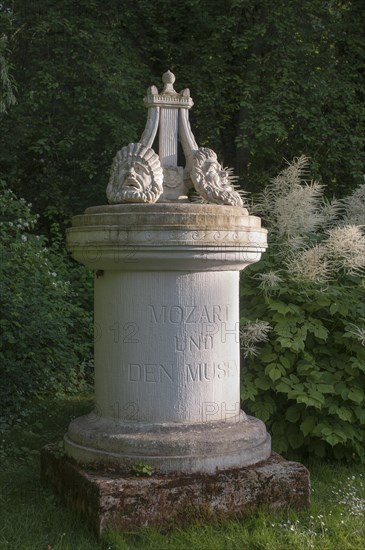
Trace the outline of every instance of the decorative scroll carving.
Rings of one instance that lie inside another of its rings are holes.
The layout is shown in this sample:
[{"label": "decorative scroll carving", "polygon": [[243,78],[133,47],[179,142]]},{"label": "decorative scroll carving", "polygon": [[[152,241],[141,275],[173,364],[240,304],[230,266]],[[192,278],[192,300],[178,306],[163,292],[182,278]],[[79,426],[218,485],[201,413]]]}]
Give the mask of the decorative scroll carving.
[{"label": "decorative scroll carving", "polygon": [[222,165],[218,162],[217,156],[212,149],[204,148],[199,148],[194,154],[191,172],[191,177],[197,192],[201,197],[211,203],[228,205],[233,206],[243,206],[243,201],[239,193],[234,188],[233,183],[235,179],[231,169],[223,169]]},{"label": "decorative scroll carving", "polygon": [[135,203],[155,203],[162,193],[163,189],[162,185],[163,173],[158,155],[151,149],[146,147],[141,143],[132,143],[127,146],[122,148],[116,155],[113,161],[110,178],[107,188],[107,196],[109,203],[113,204],[130,202]]}]

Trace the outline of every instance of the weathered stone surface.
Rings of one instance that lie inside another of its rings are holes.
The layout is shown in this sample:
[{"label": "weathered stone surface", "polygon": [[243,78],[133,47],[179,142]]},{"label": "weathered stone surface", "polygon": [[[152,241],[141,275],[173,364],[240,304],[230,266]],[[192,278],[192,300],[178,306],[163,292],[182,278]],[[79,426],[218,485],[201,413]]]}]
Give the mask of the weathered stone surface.
[{"label": "weathered stone surface", "polygon": [[104,205],[88,208],[83,215],[73,216],[72,227],[67,230],[67,247],[72,253],[74,259],[94,270],[129,271],[156,271],[161,273],[165,271],[204,272],[208,270],[221,271],[238,271],[253,263],[259,261],[267,246],[267,230],[261,227],[260,218],[248,214],[246,209],[238,207],[207,204],[155,204]]},{"label": "weathered stone surface", "polygon": [[72,422],[65,438],[65,453],[81,463],[97,463],[145,461],[159,472],[214,473],[217,469],[239,468],[265,460],[271,455],[270,438],[262,421],[247,418],[240,408],[239,271],[258,260],[266,247],[266,230],[261,227],[259,219],[240,207],[219,205],[161,204],[102,205],[88,208],[84,215],[75,217],[68,233],[68,246],[75,259],[96,270],[94,308],[95,410],[87,416]]},{"label": "weathered stone surface", "polygon": [[148,463],[157,471],[164,473],[215,473],[216,469],[224,469],[247,466],[269,458],[271,451],[271,439],[262,420],[248,416],[242,411],[238,422],[230,422],[229,417],[226,422],[176,423],[121,422],[103,418],[95,419],[94,414],[80,417],[71,422],[64,443],[65,452],[79,462],[89,464],[95,463],[107,465],[111,462],[127,468],[140,461]]},{"label": "weathered stone surface", "polygon": [[154,475],[150,477],[135,477],[124,475],[116,467],[102,470],[85,468],[73,462],[51,446],[43,448],[41,460],[42,480],[52,484],[70,506],[79,511],[98,534],[108,529],[122,531],[137,527],[153,526],[162,528],[191,523],[197,519],[212,520],[218,517],[240,517],[260,507],[264,507],[276,512],[291,507],[299,510],[307,508],[310,503],[310,482],[308,470],[300,463],[287,461],[273,452],[268,460],[242,468],[222,470],[212,474],[176,474]]}]

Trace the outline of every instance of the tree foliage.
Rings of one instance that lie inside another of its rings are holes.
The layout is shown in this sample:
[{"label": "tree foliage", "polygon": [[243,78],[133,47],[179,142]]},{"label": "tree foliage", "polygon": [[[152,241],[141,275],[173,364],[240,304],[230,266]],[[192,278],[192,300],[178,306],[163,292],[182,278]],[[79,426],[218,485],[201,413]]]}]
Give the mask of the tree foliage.
[{"label": "tree foliage", "polygon": [[85,307],[85,294],[92,289],[92,277],[83,266],[76,267],[78,284],[75,284],[76,272],[70,273],[69,261],[64,251],[56,243],[61,240],[55,236],[52,247],[48,246],[46,237],[33,233],[38,218],[31,213],[30,206],[24,199],[19,199],[0,181],[0,366],[0,429],[3,421],[22,409],[27,398],[42,395],[46,392],[78,391],[87,383],[86,368],[91,357],[92,339],[92,308],[90,303]]},{"label": "tree foliage", "polygon": [[11,14],[10,9],[5,6],[4,4],[0,3],[0,116],[4,113],[6,113],[9,107],[15,103],[15,97],[14,93],[15,89],[15,83],[12,77],[11,72],[12,67],[9,61],[10,54],[8,41],[8,37],[11,26]]},{"label": "tree foliage", "polygon": [[0,169],[13,189],[32,203],[45,220],[65,220],[88,205],[104,202],[108,170],[116,150],[140,136],[145,123],[145,112],[142,101],[145,88],[153,83],[159,86],[161,75],[168,67],[177,74],[177,90],[189,86],[196,104],[191,113],[192,128],[200,145],[208,145],[239,173],[244,187],[255,190],[277,170],[283,158],[304,154],[311,156],[313,174],[322,177],[329,191],[342,195],[360,183],[364,169],[364,132],[365,118],[364,55],[365,49],[363,21],[365,8],[361,0],[294,1],[244,0],[183,0],[173,5],[168,0],[80,1],[33,0],[28,2],[9,3],[1,31],[7,42],[6,63],[17,84],[17,102],[1,120],[0,147]]},{"label": "tree foliage", "polygon": [[138,53],[131,49],[127,40],[123,40],[120,31],[120,10],[114,2],[81,1],[76,3],[70,0],[58,3],[51,0],[16,3],[13,15],[13,32],[10,39],[13,53],[14,76],[18,85],[17,103],[2,122],[0,161],[3,173],[14,190],[32,202],[39,213],[48,220],[63,220],[90,204],[105,202],[104,198],[108,167],[115,152],[123,144],[136,139],[144,114],[140,99],[135,91],[145,88],[143,81],[144,65],[138,60]]},{"label": "tree foliage", "polygon": [[[313,172],[339,193],[361,182],[364,169],[364,131],[365,115],[364,58],[365,48],[363,24],[365,5],[357,0],[342,2],[285,1],[219,0],[193,0],[182,2],[173,10],[168,9],[167,0],[151,4],[145,0],[129,0],[124,24],[136,46],[143,51],[156,76],[168,66],[175,70],[183,86],[191,86],[196,105],[191,117],[200,144],[209,144],[224,156],[225,162],[234,165],[243,178],[243,184],[255,190],[279,167],[282,159],[304,154],[311,156]],[[140,22],[147,31],[139,32]]]}]

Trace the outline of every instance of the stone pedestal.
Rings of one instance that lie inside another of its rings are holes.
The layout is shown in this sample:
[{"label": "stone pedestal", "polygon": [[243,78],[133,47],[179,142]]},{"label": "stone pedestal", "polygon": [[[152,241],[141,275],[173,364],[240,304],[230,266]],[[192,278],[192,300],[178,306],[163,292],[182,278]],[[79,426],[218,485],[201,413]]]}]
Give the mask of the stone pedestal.
[{"label": "stone pedestal", "polygon": [[[139,142],[123,147],[114,157],[106,196],[111,205],[88,208],[83,215],[74,217],[72,228],[67,231],[67,245],[74,258],[95,271],[95,410],[71,422],[64,440],[64,455],[46,447],[42,456],[42,474],[77,508],[83,510],[99,533],[106,528],[126,529],[130,526],[166,525],[186,515],[187,507],[213,515],[235,516],[263,504],[275,509],[291,503],[298,508],[309,505],[309,476],[305,468],[271,456],[271,440],[262,421],[246,415],[240,405],[239,272],[259,259],[266,248],[266,230],[261,228],[260,219],[250,215],[243,206],[242,191],[235,188],[236,179],[231,169],[223,168],[213,150],[197,146],[187,115],[193,104],[188,88],[177,93],[174,88],[175,76],[168,70],[162,77],[164,85],[161,93],[154,85],[148,89],[145,103],[148,109],[147,123]],[[187,193],[193,188],[205,204],[189,203]],[[137,470],[154,474],[148,479],[132,479]],[[185,156],[185,167],[178,166],[178,141]],[[158,136],[159,154],[152,149]]]},{"label": "stone pedestal", "polygon": [[290,508],[301,510],[308,508],[310,501],[310,483],[308,470],[299,463],[287,461],[274,453],[265,461],[241,468],[219,470],[215,474],[189,473],[154,475],[147,477],[126,476],[115,467],[103,467],[102,471],[91,467],[80,467],[51,446],[42,449],[41,461],[42,469],[42,479],[50,482],[67,504],[77,510],[98,535],[108,530],[128,531],[140,527],[168,528],[186,526],[197,521],[212,521],[225,518],[240,518],[261,508],[275,513]]},{"label": "stone pedestal", "polygon": [[125,469],[142,460],[157,472],[213,473],[218,469],[242,467],[265,460],[271,455],[270,438],[263,423],[240,410],[239,321],[239,271],[259,259],[266,246],[266,230],[261,228],[259,217],[249,216],[245,208],[199,204],[162,204],[137,204],[94,207],[73,219],[73,226],[68,232],[67,241],[74,258],[95,270],[95,389],[96,407],[93,413],[72,421],[65,439],[66,454],[81,463],[116,464]]}]

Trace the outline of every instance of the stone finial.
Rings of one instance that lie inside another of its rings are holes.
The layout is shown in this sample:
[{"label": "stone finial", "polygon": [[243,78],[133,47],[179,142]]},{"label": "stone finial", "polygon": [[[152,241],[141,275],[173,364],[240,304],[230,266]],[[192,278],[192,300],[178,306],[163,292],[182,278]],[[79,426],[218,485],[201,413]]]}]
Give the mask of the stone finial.
[{"label": "stone finial", "polygon": [[164,85],[164,86],[162,93],[174,94],[178,94],[177,93],[174,88],[173,85],[176,79],[175,75],[169,70],[163,74],[162,77],[162,81]]}]

